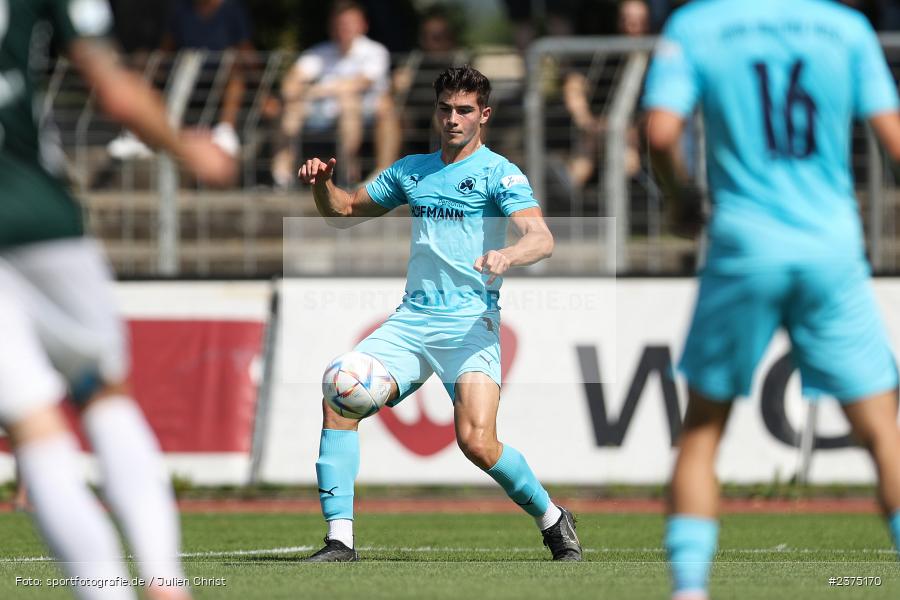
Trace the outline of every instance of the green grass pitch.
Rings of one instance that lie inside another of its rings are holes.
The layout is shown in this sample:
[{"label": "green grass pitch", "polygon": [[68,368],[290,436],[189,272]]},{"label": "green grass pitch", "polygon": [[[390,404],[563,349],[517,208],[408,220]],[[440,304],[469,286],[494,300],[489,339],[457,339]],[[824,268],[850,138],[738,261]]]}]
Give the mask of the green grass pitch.
[{"label": "green grass pitch", "polygon": [[[357,516],[357,544],[364,561],[354,564],[304,565],[297,560],[320,546],[324,528],[320,516],[300,514],[184,514],[182,536],[188,577],[223,578],[226,586],[194,586],[196,598],[259,599],[455,599],[466,598],[513,599],[566,598],[667,599],[668,574],[660,541],[663,527],[662,516],[639,514],[588,514],[580,516],[577,527],[584,544],[586,561],[579,564],[552,564],[529,518],[514,514],[365,514]],[[718,558],[712,574],[712,597],[718,599],[823,598],[900,599],[900,568],[882,521],[874,515],[752,515],[725,515]],[[53,563],[33,559],[47,554],[25,515],[0,513],[0,598],[71,598],[67,590],[16,585],[16,577],[46,579],[61,576]],[[879,577],[882,585],[862,587],[829,586],[829,577]]]}]

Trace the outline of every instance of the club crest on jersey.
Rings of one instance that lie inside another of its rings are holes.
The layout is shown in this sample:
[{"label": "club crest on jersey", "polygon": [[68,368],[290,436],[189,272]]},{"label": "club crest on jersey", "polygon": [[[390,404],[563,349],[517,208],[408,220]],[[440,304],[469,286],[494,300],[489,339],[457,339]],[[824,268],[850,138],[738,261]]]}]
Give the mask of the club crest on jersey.
[{"label": "club crest on jersey", "polygon": [[471,177],[468,177],[459,182],[457,186],[457,190],[463,194],[467,194],[471,192],[475,189],[476,183],[475,179]]}]

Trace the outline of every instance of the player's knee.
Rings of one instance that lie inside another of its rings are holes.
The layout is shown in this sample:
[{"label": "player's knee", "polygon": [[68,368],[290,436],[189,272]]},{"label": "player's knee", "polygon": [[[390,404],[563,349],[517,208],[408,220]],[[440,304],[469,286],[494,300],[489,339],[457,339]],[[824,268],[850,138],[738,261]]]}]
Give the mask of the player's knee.
[{"label": "player's knee", "polygon": [[323,429],[340,430],[357,430],[359,421],[355,419],[351,419],[341,416],[327,403],[323,397]]},{"label": "player's knee", "polygon": [[856,425],[852,428],[853,436],[859,444],[872,453],[876,453],[880,448],[888,445],[892,445],[896,437],[896,433],[892,428],[869,426],[863,427]]},{"label": "player's knee", "polygon": [[11,421],[7,421],[4,414],[4,426],[8,434],[13,447],[17,448],[32,442],[68,434],[70,430],[58,403],[35,407],[24,414]]},{"label": "player's knee", "polygon": [[494,465],[499,457],[498,443],[478,433],[469,433],[457,435],[457,442],[460,449],[467,458],[474,464],[483,469],[487,469]]}]

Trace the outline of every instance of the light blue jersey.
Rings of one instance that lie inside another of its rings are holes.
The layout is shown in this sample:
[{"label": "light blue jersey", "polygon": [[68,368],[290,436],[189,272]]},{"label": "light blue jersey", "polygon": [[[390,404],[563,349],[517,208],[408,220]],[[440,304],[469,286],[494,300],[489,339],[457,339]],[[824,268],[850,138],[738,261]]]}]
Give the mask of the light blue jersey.
[{"label": "light blue jersey", "polygon": [[702,105],[707,141],[708,178],[714,209],[708,233],[710,242],[707,269],[716,272],[742,272],[766,268],[862,260],[864,249],[849,163],[851,119],[866,118],[898,108],[897,91],[874,32],[863,15],[830,0],[695,0],[673,14],[664,31],[648,76],[644,106],[649,109],[663,109],[688,117],[698,103]]},{"label": "light blue jersey", "polygon": [[499,310],[498,298],[502,278],[497,278],[489,287],[486,283],[488,277],[473,269],[475,261],[489,250],[498,250],[506,246],[507,217],[517,211],[538,206],[527,179],[518,168],[503,157],[482,146],[471,155],[459,162],[444,164],[440,152],[403,157],[366,186],[367,192],[375,202],[390,209],[408,203],[413,223],[406,292],[402,302],[409,308],[440,315],[475,316]]}]

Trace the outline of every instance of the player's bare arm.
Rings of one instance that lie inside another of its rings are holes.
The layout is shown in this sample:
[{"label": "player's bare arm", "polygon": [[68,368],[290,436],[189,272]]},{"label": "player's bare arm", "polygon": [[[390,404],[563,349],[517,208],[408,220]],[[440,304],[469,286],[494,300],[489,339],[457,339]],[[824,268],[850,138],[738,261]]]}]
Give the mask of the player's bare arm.
[{"label": "player's bare arm", "polygon": [[137,134],[146,143],[169,153],[181,161],[203,182],[209,185],[225,186],[233,182],[237,172],[236,162],[213,143],[209,135],[198,132],[178,132],[170,126],[164,105],[158,93],[139,76],[121,65],[114,50],[103,41],[92,39],[77,39],[68,48],[69,58],[88,84],[92,87],[103,110],[113,119]]},{"label": "player's bare arm", "polygon": [[690,237],[696,236],[704,222],[701,195],[691,182],[685,171],[680,151],[680,141],[684,128],[684,118],[672,112],[658,109],[650,111],[646,123],[646,137],[649,148],[653,170],[665,196],[667,217],[674,233]]},{"label": "player's bare arm", "polygon": [[476,260],[473,268],[482,273],[491,275],[486,283],[491,284],[511,267],[530,265],[550,257],[554,247],[554,239],[542,215],[541,208],[533,207],[514,212],[509,218],[516,231],[521,237],[512,245],[499,250],[491,250]]},{"label": "player's bare arm", "polygon": [[341,220],[340,217],[370,218],[380,216],[386,213],[390,210],[380,205],[371,199],[364,185],[352,192],[344,190],[334,184],[332,177],[337,161],[333,157],[326,162],[318,158],[309,159],[299,168],[298,177],[302,182],[312,186],[313,194],[318,212],[324,217],[330,225],[340,228],[347,228],[358,222],[357,220]]},{"label": "player's bare arm", "polygon": [[893,111],[878,114],[870,117],[868,121],[873,131],[880,142],[891,159],[893,168],[895,174],[900,175],[900,113]]}]

